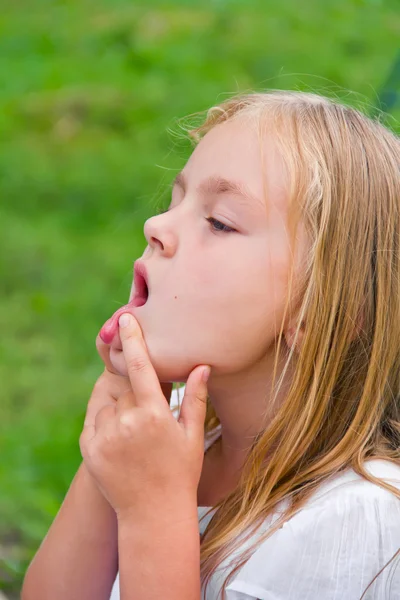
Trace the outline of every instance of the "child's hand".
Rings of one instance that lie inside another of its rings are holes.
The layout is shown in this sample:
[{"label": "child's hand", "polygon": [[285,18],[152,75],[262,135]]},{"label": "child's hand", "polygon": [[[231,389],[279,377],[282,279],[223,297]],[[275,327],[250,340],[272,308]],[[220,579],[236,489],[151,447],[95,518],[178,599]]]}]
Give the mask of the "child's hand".
[{"label": "child's hand", "polygon": [[98,379],[97,379],[87,406],[86,414],[84,422],[84,428],[89,427],[94,427],[96,416],[105,406],[115,406],[117,401],[123,394],[132,389],[129,379],[108,371],[107,367]]},{"label": "child's hand", "polygon": [[171,506],[178,497],[195,502],[204,457],[204,421],[206,413],[207,385],[202,379],[204,366],[196,367],[188,377],[179,419],[175,418],[168,407],[156,373],[150,361],[140,327],[136,320],[131,316],[131,324],[120,328],[120,335],[132,389],[122,394],[114,404],[108,403],[96,415],[93,422],[87,422],[80,437],[81,452],[88,470],[96,480],[99,487],[120,518],[132,514],[138,517],[169,501]]},{"label": "child's hand", "polygon": [[[106,344],[102,339],[99,332],[96,339],[96,347],[99,355],[103,362],[105,366],[105,373],[113,374],[121,378],[123,382],[127,382],[130,388],[129,378],[123,375],[118,371],[115,368],[110,359],[110,344]],[[170,403],[173,384],[168,382],[160,383],[163,393],[169,405]]]}]

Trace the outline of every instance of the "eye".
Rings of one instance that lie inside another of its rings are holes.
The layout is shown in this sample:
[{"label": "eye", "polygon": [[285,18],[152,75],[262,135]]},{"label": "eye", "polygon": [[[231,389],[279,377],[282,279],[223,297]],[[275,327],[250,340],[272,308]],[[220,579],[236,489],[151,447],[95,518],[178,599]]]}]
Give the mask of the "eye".
[{"label": "eye", "polygon": [[[210,224],[211,229],[214,231],[228,233],[235,232],[236,230],[215,219],[212,217],[205,218]],[[163,214],[167,212],[172,209],[168,208],[170,209],[164,210],[161,209],[157,211],[156,215],[158,215]]]},{"label": "eye", "polygon": [[[211,217],[209,217],[205,219],[210,223],[211,229],[215,230],[213,231],[218,231],[228,233],[235,232],[236,230],[215,219]],[[221,227],[217,227],[218,224]]]}]

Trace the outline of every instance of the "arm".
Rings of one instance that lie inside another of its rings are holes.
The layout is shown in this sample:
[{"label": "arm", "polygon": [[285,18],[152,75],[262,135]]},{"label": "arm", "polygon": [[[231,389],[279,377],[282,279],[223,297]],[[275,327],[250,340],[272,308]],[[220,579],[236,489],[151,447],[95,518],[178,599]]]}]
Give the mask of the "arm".
[{"label": "arm", "polygon": [[[169,506],[161,499],[159,503],[152,503],[153,509],[149,507],[149,511],[139,517],[136,511],[134,515],[118,518],[118,538],[121,600],[188,600],[200,600],[200,544],[197,509],[197,502],[180,502],[179,498],[175,498],[175,502]],[[140,560],[133,559],[139,556]]]},{"label": "arm", "polygon": [[24,579],[21,600],[108,600],[118,568],[117,553],[117,525],[115,512],[98,489],[94,481],[82,462],[77,472],[61,507],[50,529],[30,565]]},{"label": "arm", "polygon": [[[76,474],[62,505],[48,533],[28,568],[23,585],[21,600],[108,600],[118,568],[118,560],[117,523],[115,511],[103,495],[83,462]],[[99,412],[107,406],[116,404],[118,398],[130,388],[129,380],[114,370],[109,358],[109,347],[97,336],[96,345],[106,369],[96,382],[89,401],[85,418],[84,429],[93,425]],[[168,383],[161,386],[166,400],[169,404],[173,384]]]},{"label": "arm", "polygon": [[80,437],[80,447],[85,464],[117,515],[118,527],[118,542],[121,600],[200,600],[200,538],[198,526],[197,491],[204,459],[204,425],[207,401],[207,379],[211,367],[195,367],[189,375],[178,421],[172,415],[156,372],[150,360],[139,324],[130,313],[119,316],[119,330],[131,388],[119,397],[115,406],[104,406],[93,424],[84,429]]}]

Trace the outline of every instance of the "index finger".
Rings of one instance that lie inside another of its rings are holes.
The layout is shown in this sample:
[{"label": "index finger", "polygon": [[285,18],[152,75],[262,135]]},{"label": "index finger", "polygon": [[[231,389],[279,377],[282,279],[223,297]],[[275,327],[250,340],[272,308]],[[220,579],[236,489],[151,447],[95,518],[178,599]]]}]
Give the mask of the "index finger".
[{"label": "index finger", "polygon": [[[96,346],[98,353],[104,364],[106,368],[110,373],[118,376],[123,377],[120,372],[116,370],[110,359],[110,346],[104,342],[99,333],[96,338]],[[170,404],[171,400],[171,396],[173,385],[171,382],[161,382],[161,388],[168,404]]]},{"label": "index finger", "polygon": [[149,358],[146,347],[139,324],[130,313],[125,313],[119,317],[120,336],[129,377],[137,406],[161,406],[165,407],[165,397],[161,388],[160,383],[154,368]]}]

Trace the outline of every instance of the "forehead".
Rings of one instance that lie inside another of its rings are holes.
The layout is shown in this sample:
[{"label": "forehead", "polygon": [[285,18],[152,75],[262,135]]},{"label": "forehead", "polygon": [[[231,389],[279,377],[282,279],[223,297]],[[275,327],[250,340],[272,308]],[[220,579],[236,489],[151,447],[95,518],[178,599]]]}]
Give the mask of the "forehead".
[{"label": "forehead", "polygon": [[266,202],[269,208],[272,204],[279,210],[287,211],[287,188],[284,164],[273,138],[273,133],[264,133],[261,137],[256,123],[238,119],[224,122],[213,127],[198,144],[189,159],[184,169],[185,175],[190,187],[196,187],[207,177],[216,176],[245,185],[259,201],[260,207],[265,209]]}]

